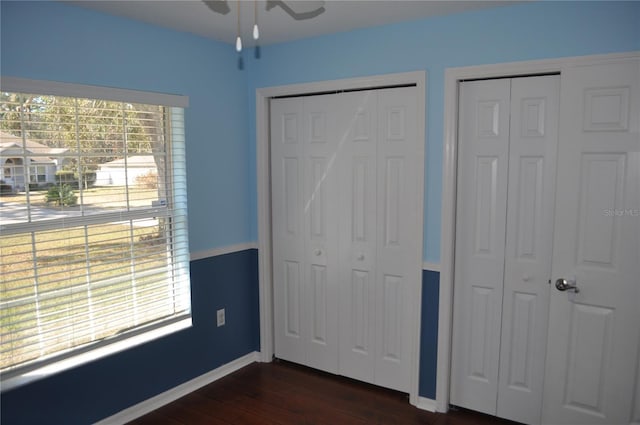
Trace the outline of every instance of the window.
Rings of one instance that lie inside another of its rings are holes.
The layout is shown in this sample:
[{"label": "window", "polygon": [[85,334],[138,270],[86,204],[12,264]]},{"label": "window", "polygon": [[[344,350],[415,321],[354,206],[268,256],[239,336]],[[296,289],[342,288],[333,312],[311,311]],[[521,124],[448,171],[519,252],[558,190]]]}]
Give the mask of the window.
[{"label": "window", "polygon": [[[189,267],[186,221],[186,187],[183,122],[183,109],[164,102],[178,96],[158,95],[159,102],[151,102],[153,94],[77,86],[52,83],[52,91],[7,91],[4,80],[0,102],[0,163],[10,164],[15,193],[3,196],[0,205],[0,369],[4,377],[12,377],[60,360],[129,339],[190,319]],[[97,94],[101,96],[78,96],[78,91]],[[68,91],[74,92],[72,96],[60,95]]]},{"label": "window", "polygon": [[45,183],[46,181],[46,168],[43,166],[31,166],[30,169],[30,183]]}]

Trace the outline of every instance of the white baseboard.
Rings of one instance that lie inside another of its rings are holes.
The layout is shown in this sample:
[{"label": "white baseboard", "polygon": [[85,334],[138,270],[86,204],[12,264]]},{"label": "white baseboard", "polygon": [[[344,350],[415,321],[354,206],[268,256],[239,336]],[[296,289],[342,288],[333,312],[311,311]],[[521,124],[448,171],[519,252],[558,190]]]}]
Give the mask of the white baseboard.
[{"label": "white baseboard", "polygon": [[118,425],[127,423],[182,397],[231,373],[259,360],[259,352],[253,352],[219,367],[211,371],[137,404],[123,410],[113,415],[95,423],[95,425]]},{"label": "white baseboard", "polygon": [[416,406],[417,408],[431,412],[436,412],[436,402],[435,400],[423,397],[418,397],[418,402]]}]

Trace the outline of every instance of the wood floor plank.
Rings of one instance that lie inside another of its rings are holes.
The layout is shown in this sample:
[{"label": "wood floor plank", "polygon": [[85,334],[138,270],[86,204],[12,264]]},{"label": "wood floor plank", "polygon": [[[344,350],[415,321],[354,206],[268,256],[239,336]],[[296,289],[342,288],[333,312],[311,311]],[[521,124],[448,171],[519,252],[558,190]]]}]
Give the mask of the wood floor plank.
[{"label": "wood floor plank", "polygon": [[225,403],[198,393],[194,393],[188,397],[192,408],[206,414],[214,415],[219,418],[232,424],[261,425],[281,425],[265,415],[256,414],[246,410],[246,407],[239,403]]},{"label": "wood floor plank", "polygon": [[[286,425],[294,417],[304,423],[328,423],[324,421],[335,420],[338,424],[351,425],[362,425],[366,422],[337,408],[333,405],[318,398],[315,394],[305,391],[295,390],[290,387],[279,385],[275,382],[276,389],[266,389],[259,395],[248,397],[252,403],[241,403],[242,408],[273,419],[261,406],[271,406],[271,414],[278,410],[282,415],[274,419]],[[201,393],[220,401],[228,399],[226,395],[218,389],[206,388]],[[256,404],[257,399],[261,401],[260,405]]]},{"label": "wood floor plank", "polygon": [[410,405],[406,394],[378,387],[282,361],[269,363],[254,363],[132,422],[133,425],[167,424],[172,425],[361,425],[517,425],[512,422],[462,409],[444,414],[432,413],[420,410]]},{"label": "wood floor plank", "polygon": [[160,412],[156,410],[135,420],[133,423],[137,425],[155,425],[159,424],[170,425],[184,425],[184,422],[174,420]]},{"label": "wood floor plank", "polygon": [[211,412],[204,412],[197,408],[193,407],[188,398],[186,399],[178,399],[175,403],[170,403],[171,409],[166,411],[162,412],[167,417],[185,424],[194,425],[230,425],[229,423],[217,417],[215,413],[211,415]]},{"label": "wood floor plank", "polygon": [[[408,405],[408,395],[328,374],[317,373],[309,377],[307,371],[291,364],[289,369],[279,369],[274,379],[285,383],[283,385],[288,391],[315,397],[320,401],[325,403],[342,412],[359,418],[369,423],[400,423],[416,420],[413,414],[408,420],[407,413],[420,410],[415,409],[405,410]],[[423,423],[431,423],[434,421],[423,418]]]}]

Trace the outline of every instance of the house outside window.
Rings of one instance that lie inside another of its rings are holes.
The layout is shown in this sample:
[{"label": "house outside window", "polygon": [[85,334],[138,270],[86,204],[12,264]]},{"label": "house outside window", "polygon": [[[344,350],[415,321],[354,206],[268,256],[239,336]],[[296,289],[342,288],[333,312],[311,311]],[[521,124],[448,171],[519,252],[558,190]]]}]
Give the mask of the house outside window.
[{"label": "house outside window", "polygon": [[[190,295],[186,217],[186,185],[184,148],[183,109],[166,104],[112,99],[108,89],[73,85],[74,93],[81,89],[107,97],[78,96],[5,90],[3,81],[0,103],[0,156],[6,178],[9,173],[18,193],[2,194],[0,206],[0,370],[3,380],[21,376],[39,368],[89,353],[105,353],[113,346],[124,347],[190,325]],[[96,172],[102,165],[118,161],[124,173],[134,170],[141,157],[150,168],[144,176],[112,182],[96,182]],[[114,97],[140,96],[137,92],[119,91]],[[53,83],[54,93],[66,90]],[[161,102],[168,99],[159,94]]]}]

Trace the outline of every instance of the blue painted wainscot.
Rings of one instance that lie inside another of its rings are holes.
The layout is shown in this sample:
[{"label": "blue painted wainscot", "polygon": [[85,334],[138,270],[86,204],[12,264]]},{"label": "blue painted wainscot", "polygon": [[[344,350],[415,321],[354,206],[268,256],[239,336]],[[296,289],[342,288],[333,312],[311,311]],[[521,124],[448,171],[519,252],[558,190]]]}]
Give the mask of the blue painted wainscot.
[{"label": "blue painted wainscot", "polygon": [[[249,353],[259,350],[259,310],[257,264],[257,249],[243,251],[199,260],[191,262],[192,306],[193,326],[180,332],[81,366],[7,392],[3,392],[0,422],[7,425],[24,424],[84,424],[93,423],[199,376]],[[216,309],[226,308],[226,326],[216,328]]]},{"label": "blue painted wainscot", "polygon": [[439,285],[440,273],[436,271],[423,270],[422,277],[422,312],[420,342],[420,365],[419,388],[419,396],[434,400],[436,396],[437,349],[438,335],[439,291]]}]

